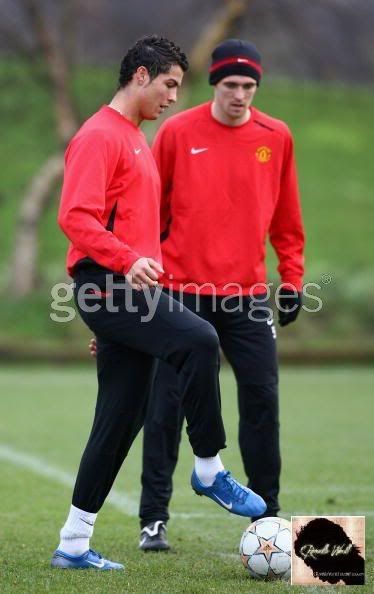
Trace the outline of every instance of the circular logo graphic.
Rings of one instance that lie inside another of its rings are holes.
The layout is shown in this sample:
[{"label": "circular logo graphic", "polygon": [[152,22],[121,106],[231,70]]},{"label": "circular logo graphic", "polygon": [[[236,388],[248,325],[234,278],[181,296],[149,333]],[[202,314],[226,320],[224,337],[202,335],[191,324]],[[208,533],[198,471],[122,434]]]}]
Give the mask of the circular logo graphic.
[{"label": "circular logo graphic", "polygon": [[265,163],[269,161],[270,160],[272,155],[272,151],[269,147],[265,146],[262,146],[256,149],[256,156],[257,160],[261,163]]}]

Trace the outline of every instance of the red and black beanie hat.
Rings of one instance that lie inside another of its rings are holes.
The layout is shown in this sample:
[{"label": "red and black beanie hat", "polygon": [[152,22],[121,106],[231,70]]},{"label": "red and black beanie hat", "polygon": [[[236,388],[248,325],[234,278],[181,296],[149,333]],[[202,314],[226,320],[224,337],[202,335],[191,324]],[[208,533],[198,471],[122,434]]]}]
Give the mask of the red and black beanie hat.
[{"label": "red and black beanie hat", "polygon": [[246,41],[235,39],[229,39],[224,41],[215,48],[212,54],[212,63],[209,72],[209,84],[214,85],[227,76],[236,75],[248,76],[256,80],[258,86],[262,77],[261,57],[255,45]]}]

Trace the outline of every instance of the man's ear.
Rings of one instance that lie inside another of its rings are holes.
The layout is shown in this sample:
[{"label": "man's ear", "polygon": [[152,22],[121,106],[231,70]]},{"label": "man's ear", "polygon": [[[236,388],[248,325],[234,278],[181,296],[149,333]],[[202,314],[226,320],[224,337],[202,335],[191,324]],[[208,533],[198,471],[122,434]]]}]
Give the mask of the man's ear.
[{"label": "man's ear", "polygon": [[140,86],[145,84],[148,82],[149,78],[149,74],[147,68],[144,66],[140,66],[136,71],[134,77],[136,81]]}]

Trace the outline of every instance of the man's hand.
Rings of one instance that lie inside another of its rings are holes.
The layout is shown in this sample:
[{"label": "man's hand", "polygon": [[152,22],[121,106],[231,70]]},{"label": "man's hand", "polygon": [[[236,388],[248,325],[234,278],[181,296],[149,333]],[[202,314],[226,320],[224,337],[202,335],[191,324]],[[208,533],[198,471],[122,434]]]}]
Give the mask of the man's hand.
[{"label": "man's hand", "polygon": [[280,326],[283,327],[296,320],[297,317],[302,306],[302,297],[301,293],[294,290],[287,289],[281,288],[278,293],[277,304],[279,315],[278,321]]},{"label": "man's hand", "polygon": [[97,355],[97,344],[96,339],[95,337],[91,339],[89,344],[89,348],[91,356],[95,358]]},{"label": "man's hand", "polygon": [[146,287],[152,287],[157,286],[159,277],[165,272],[160,265],[156,261],[151,258],[142,257],[136,260],[128,272],[125,276],[126,279],[133,288],[137,290],[140,290]]}]

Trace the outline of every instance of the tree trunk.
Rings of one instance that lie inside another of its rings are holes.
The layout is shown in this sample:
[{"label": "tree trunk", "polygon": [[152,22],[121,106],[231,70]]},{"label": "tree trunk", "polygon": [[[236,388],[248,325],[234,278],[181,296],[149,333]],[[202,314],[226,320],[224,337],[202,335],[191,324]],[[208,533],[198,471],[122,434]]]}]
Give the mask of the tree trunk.
[{"label": "tree trunk", "polygon": [[239,19],[244,16],[248,9],[250,0],[225,0],[223,5],[209,22],[203,31],[190,53],[189,61],[190,65],[190,72],[193,77],[201,73],[205,69],[210,57],[211,52],[218,43],[230,36],[232,30]]},{"label": "tree trunk", "polygon": [[224,5],[219,8],[216,13],[203,30],[193,47],[189,56],[189,61],[190,67],[183,85],[181,97],[176,104],[162,114],[158,120],[148,125],[147,134],[147,139],[150,143],[162,123],[172,115],[187,108],[190,103],[191,91],[191,82],[199,75],[205,71],[212,51],[218,43],[229,36],[235,25],[238,21],[246,12],[248,8],[249,0],[224,0]]},{"label": "tree trunk", "polygon": [[32,180],[25,194],[20,210],[15,232],[16,240],[11,262],[9,289],[10,293],[19,298],[25,296],[37,287],[38,239],[39,224],[42,215],[53,195],[53,191],[63,172],[64,161],[62,152],[48,158],[39,171]]},{"label": "tree trunk", "polygon": [[[53,194],[53,189],[63,173],[63,155],[59,153],[48,158],[31,180],[22,199],[16,225],[14,247],[10,260],[10,274],[8,284],[8,290],[16,298],[27,296],[34,290],[38,281],[38,266],[39,262],[38,253],[38,236],[41,218],[46,207]],[[51,95],[51,104],[54,109],[58,141],[64,147],[77,130],[79,123],[77,111],[70,87],[71,71],[68,58],[59,39],[57,32],[47,21],[42,9],[42,4],[35,0],[23,0],[23,5],[26,10],[31,29],[35,36],[39,52],[47,68],[47,78]],[[64,28],[72,24],[74,16],[74,7],[73,0],[65,0]],[[64,36],[65,31],[61,31],[60,38]]]},{"label": "tree trunk", "polygon": [[[26,9],[41,52],[46,64],[52,92],[58,136],[61,143],[66,145],[79,126],[77,112],[69,87],[71,76],[69,62],[66,53],[58,39],[58,35],[48,23],[45,18],[40,4],[35,0],[23,0]],[[71,8],[71,2],[65,2],[64,25],[65,28],[69,28],[69,22],[74,18],[74,14]]]}]

